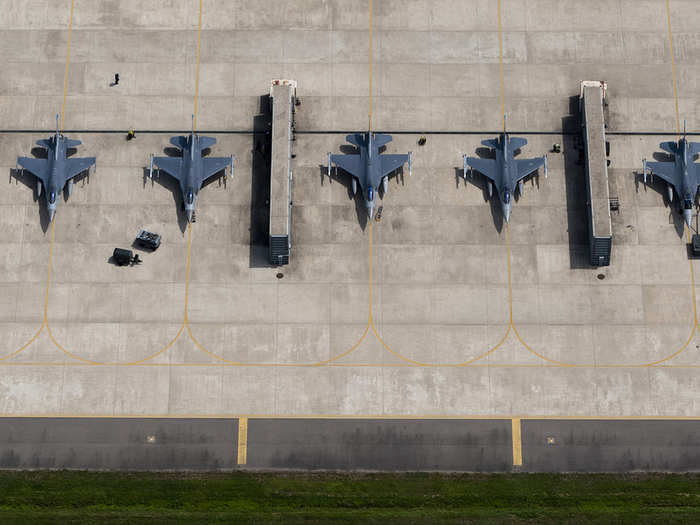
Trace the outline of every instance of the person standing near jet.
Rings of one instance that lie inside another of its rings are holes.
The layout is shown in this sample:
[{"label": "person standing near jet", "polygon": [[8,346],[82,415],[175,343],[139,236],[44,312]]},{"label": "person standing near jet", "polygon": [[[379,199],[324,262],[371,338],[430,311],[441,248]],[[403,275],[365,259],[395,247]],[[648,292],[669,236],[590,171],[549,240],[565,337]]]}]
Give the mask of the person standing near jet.
[{"label": "person standing near jet", "polygon": [[90,169],[96,162],[95,157],[81,158],[67,158],[67,150],[81,144],[81,141],[68,139],[59,131],[58,116],[56,114],[56,132],[53,138],[38,140],[36,144],[47,150],[47,159],[24,157],[18,157],[17,164],[34,175],[37,179],[37,196],[41,195],[43,189],[46,196],[46,203],[50,222],[54,219],[59,194],[67,184],[68,198],[72,193],[74,177]]},{"label": "person standing near jet", "polygon": [[388,177],[404,164],[408,163],[410,175],[411,169],[411,153],[405,154],[380,154],[378,149],[393,140],[391,135],[368,132],[363,134],[356,133],[346,136],[346,140],[360,149],[360,154],[338,155],[328,154],[328,176],[330,177],[332,163],[351,174],[352,192],[354,196],[357,192],[358,182],[362,193],[370,221],[373,217],[376,200],[376,191],[381,183],[383,193],[386,194],[388,187]]}]

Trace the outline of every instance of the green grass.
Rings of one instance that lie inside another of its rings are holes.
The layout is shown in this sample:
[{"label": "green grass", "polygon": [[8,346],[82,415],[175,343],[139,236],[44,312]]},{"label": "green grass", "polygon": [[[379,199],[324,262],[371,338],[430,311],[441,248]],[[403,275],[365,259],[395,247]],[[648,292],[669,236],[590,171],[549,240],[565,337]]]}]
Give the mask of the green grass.
[{"label": "green grass", "polygon": [[489,523],[700,523],[700,475],[556,475],[534,474],[493,475],[381,474],[310,474],[212,473],[204,474],[43,472],[0,472],[0,523],[128,523],[140,521],[151,523],[341,523],[386,524],[397,523],[428,524],[484,522]]}]

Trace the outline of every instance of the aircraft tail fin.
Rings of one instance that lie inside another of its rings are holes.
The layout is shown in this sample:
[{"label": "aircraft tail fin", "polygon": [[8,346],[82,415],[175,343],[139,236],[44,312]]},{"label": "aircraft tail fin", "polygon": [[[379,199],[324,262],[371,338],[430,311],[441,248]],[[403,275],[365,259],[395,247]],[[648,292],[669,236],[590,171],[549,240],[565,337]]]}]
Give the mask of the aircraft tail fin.
[{"label": "aircraft tail fin", "polygon": [[357,134],[351,134],[346,136],[346,141],[355,146],[359,148],[363,146],[364,142],[364,136],[361,134],[355,133]]},{"label": "aircraft tail fin", "polygon": [[381,147],[387,144],[392,141],[392,136],[387,134],[375,134],[373,138],[374,143],[377,148]]},{"label": "aircraft tail fin", "polygon": [[201,150],[202,149],[209,148],[215,144],[216,142],[216,138],[204,136],[199,136],[201,137],[198,137]]},{"label": "aircraft tail fin", "polygon": [[170,143],[183,151],[186,147],[188,138],[184,136],[176,136],[170,138]]}]

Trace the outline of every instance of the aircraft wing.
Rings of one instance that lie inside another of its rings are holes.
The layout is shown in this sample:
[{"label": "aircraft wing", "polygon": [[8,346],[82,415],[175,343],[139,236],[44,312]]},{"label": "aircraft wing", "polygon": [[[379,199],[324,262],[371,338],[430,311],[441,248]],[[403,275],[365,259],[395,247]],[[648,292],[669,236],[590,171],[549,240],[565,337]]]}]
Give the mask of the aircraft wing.
[{"label": "aircraft wing", "polygon": [[477,171],[495,183],[497,183],[498,177],[496,170],[496,161],[492,159],[485,159],[473,157],[467,157],[466,160],[467,164],[473,169]]},{"label": "aircraft wing", "polygon": [[164,171],[171,176],[181,181],[182,175],[182,165],[183,163],[182,158],[176,157],[154,157],[153,160],[154,164],[159,168],[157,169]]},{"label": "aircraft wing", "polygon": [[380,156],[381,164],[381,171],[382,177],[387,175],[403,166],[408,160],[408,154],[384,154]]},{"label": "aircraft wing", "polygon": [[94,165],[96,160],[95,157],[90,157],[88,158],[71,158],[66,160],[66,168],[65,179],[66,181],[87,170],[93,165]]},{"label": "aircraft wing", "polygon": [[362,172],[361,155],[348,155],[338,154],[336,155],[331,155],[331,162],[345,171],[360,179]]},{"label": "aircraft wing", "polygon": [[18,157],[18,164],[38,178],[41,179],[45,186],[48,184],[48,179],[49,175],[48,168],[48,161],[44,159],[25,157]]},{"label": "aircraft wing", "polygon": [[346,141],[355,146],[359,148],[364,144],[364,138],[362,134],[350,134],[346,136]]},{"label": "aircraft wing", "polygon": [[231,165],[231,157],[214,157],[210,158],[206,157],[202,159],[203,165],[203,174],[202,172],[203,179],[200,184],[210,177],[226,169],[227,166]]},{"label": "aircraft wing", "polygon": [[694,155],[700,153],[700,143],[696,142],[691,142],[687,145],[689,145],[691,154]]},{"label": "aircraft wing", "polygon": [[662,179],[666,182],[674,186],[679,185],[680,181],[676,171],[674,162],[646,162],[646,165],[653,175]]},{"label": "aircraft wing", "polygon": [[517,159],[515,160],[517,168],[517,177],[516,181],[514,181],[512,190],[514,190],[515,185],[519,181],[536,171],[539,167],[543,166],[545,161],[543,157],[540,157],[532,159]]}]

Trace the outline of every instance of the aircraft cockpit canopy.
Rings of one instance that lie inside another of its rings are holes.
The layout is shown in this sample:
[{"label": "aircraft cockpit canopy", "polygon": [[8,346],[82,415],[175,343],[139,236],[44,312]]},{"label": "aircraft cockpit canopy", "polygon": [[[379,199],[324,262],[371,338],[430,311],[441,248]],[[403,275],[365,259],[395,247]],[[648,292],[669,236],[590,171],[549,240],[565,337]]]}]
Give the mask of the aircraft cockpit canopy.
[{"label": "aircraft cockpit canopy", "polygon": [[367,200],[369,201],[373,201],[374,199],[374,191],[372,186],[369,186],[367,192]]},{"label": "aircraft cockpit canopy", "polygon": [[192,189],[187,192],[186,199],[186,204],[190,205],[193,204],[194,197]]},{"label": "aircraft cockpit canopy", "polygon": [[51,204],[55,204],[56,200],[56,193],[55,191],[51,191],[49,194],[49,203]]},{"label": "aircraft cockpit canopy", "polygon": [[684,198],[683,201],[683,208],[686,209],[692,209],[693,205],[692,201],[692,197],[690,193],[686,193]]},{"label": "aircraft cockpit canopy", "polygon": [[506,205],[507,204],[510,202],[511,194],[510,196],[510,191],[507,189],[506,189],[503,194],[503,201]]}]

